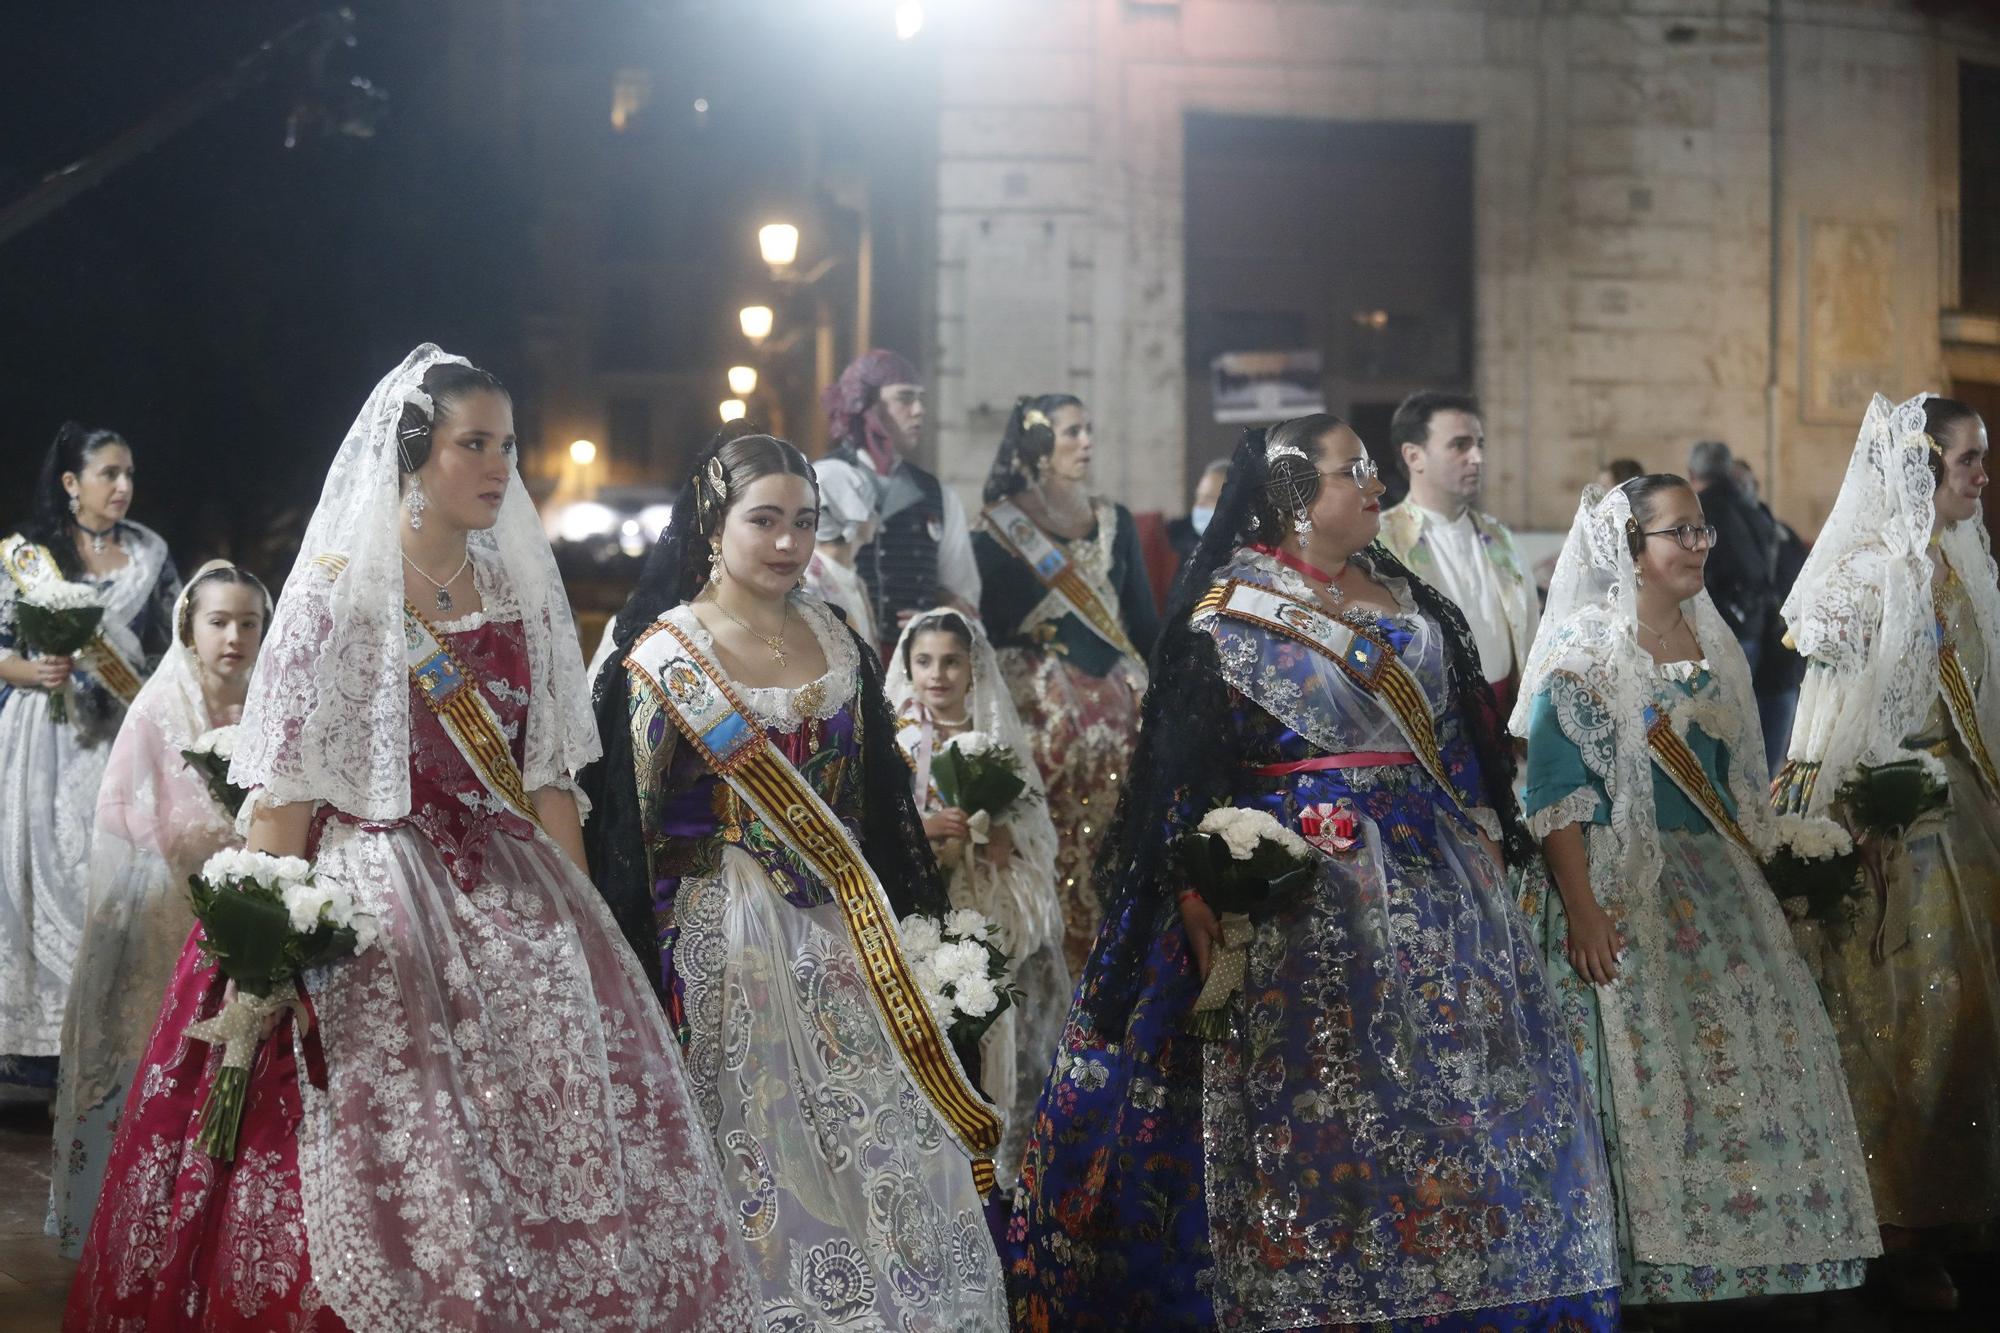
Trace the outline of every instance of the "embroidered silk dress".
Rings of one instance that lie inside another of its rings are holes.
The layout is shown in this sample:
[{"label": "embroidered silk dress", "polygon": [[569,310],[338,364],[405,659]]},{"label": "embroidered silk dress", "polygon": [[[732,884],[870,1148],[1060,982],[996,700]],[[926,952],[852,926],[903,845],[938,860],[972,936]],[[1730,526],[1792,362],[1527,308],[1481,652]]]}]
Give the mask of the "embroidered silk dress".
[{"label": "embroidered silk dress", "polygon": [[[0,1100],[47,1100],[53,1096],[64,1005],[81,936],[98,791],[127,705],[79,663],[67,694],[68,723],[52,721],[50,694],[0,683]],[[119,541],[130,558],[125,566],[104,575],[81,575],[77,580],[95,589],[108,608],[100,631],[138,675],[146,676],[171,641],[171,611],[181,583],[163,539],[140,524],[119,523]],[[0,656],[28,655],[16,631],[19,585],[0,569]]]},{"label": "embroidered silk dress", "polygon": [[[831,886],[779,840],[657,710],[635,721],[635,766],[651,779],[642,789],[665,1004],[683,1040],[696,1100],[724,1156],[734,1207],[762,1292],[761,1317],[776,1330],[881,1330],[902,1333],[998,1333],[1006,1328],[1001,1272],[969,1164],[902,1063],[871,997],[863,965]],[[858,643],[817,597],[794,598],[795,619],[811,627],[830,665],[822,677],[798,689],[732,687],[766,737],[858,839],[864,790]],[[685,604],[663,616],[710,656],[713,640]],[[909,770],[900,770],[873,780],[906,782]],[[635,685],[632,706],[640,710],[648,696]]]},{"label": "embroidered silk dress", "polygon": [[982,586],[980,611],[1047,786],[1049,811],[1058,835],[1057,874],[1065,924],[1064,958],[1072,974],[1081,970],[1104,913],[1092,881],[1092,865],[1105,827],[1117,805],[1122,779],[1130,763],[1146,681],[1146,660],[1159,628],[1133,518],[1123,506],[1095,498],[1093,531],[1073,542],[1050,536],[1121,626],[1138,656],[1121,653],[1088,627],[1064,597],[1046,587],[1027,563],[983,527],[972,535]]},{"label": "embroidered silk dress", "polygon": [[[1291,638],[1203,608],[1192,619],[1193,666],[1159,656],[1161,671],[1215,672],[1223,753],[1235,763],[1229,804],[1262,810],[1299,832],[1308,809],[1349,800],[1358,818],[1355,847],[1318,850],[1318,875],[1304,896],[1257,919],[1232,1035],[1204,1043],[1183,1028],[1201,984],[1176,904],[1182,873],[1106,924],[1038,1110],[1006,1240],[1017,1327],[1030,1330],[1194,1329],[1611,1330],[1617,1322],[1611,1200],[1599,1131],[1531,930],[1476,831],[1498,820],[1472,799],[1481,779],[1446,685],[1442,635],[1397,585],[1405,611],[1360,625],[1409,666],[1435,728],[1449,790],[1418,762],[1382,702],[1326,657]],[[1144,958],[1129,1016],[1119,1031],[1097,1031],[1092,996],[1118,980],[1107,961],[1128,943]],[[1243,551],[1220,574],[1308,602],[1307,585],[1267,557]],[[1366,766],[1262,774],[1260,768],[1367,752]],[[1175,808],[1160,835],[1181,838],[1205,812]]]},{"label": "embroidered silk dress", "polygon": [[[219,1010],[225,981],[199,951],[199,925],[184,947],[120,1123],[106,1183],[71,1294],[64,1329],[266,1333],[281,1330],[547,1327],[557,1309],[570,1327],[674,1328],[733,1333],[751,1327],[739,1255],[729,1244],[711,1149],[683,1123],[687,1099],[671,1037],[652,1014],[644,978],[588,885],[554,844],[499,800],[412,691],[409,817],[365,824],[320,805],[312,837],[317,872],[355,886],[362,906],[385,912],[378,946],[305,977],[316,1025],[306,1036],[288,1015],[257,1050],[234,1161],[213,1160],[194,1141],[221,1050],[183,1036],[186,1026]],[[520,618],[497,610],[438,627],[446,647],[475,675],[519,762],[529,691]],[[486,1116],[461,1122],[452,1160],[406,1161],[408,1128],[452,1115],[470,1089]],[[410,1271],[444,1269],[453,1298],[427,1310],[404,1300]],[[419,1228],[416,1249],[390,1249],[370,1209],[385,1206]],[[443,898],[386,887],[418,876],[441,886]],[[533,1272],[544,1289],[525,1298],[508,1280]],[[546,1286],[554,1265],[569,1274],[558,1302]],[[432,973],[405,964],[420,951],[438,965]]]},{"label": "embroidered silk dress", "polygon": [[[1800,944],[1815,968],[1840,1045],[1881,1223],[1912,1228],[1979,1223],[2000,1216],[2000,952],[1995,935],[2000,916],[2000,804],[1975,765],[1940,691],[1907,748],[1927,753],[1941,763],[1949,795],[1946,809],[1921,818],[1885,859],[1882,892],[1872,889],[1849,904],[1845,919],[1830,928],[1806,921],[1796,928]],[[1961,579],[1939,553],[1932,583],[1939,641],[1954,648],[1976,695],[1996,687]],[[1813,733],[1835,687],[1831,672],[1815,660],[1809,666],[1792,754],[1813,754]],[[1818,767],[1809,761],[1788,764],[1778,783],[1781,810],[1799,798],[1801,781]]]},{"label": "embroidered silk dress", "polygon": [[[1596,988],[1576,974],[1566,957],[1567,920],[1560,895],[1551,888],[1539,903],[1543,947],[1599,1110],[1617,1194],[1621,1282],[1625,1304],[1698,1301],[1858,1286],[1865,1278],[1865,1258],[1880,1251],[1863,1157],[1831,1027],[1780,908],[1756,864],[1656,763],[1650,795],[1662,855],[1655,885],[1621,883],[1609,830],[1613,812],[1603,777],[1613,749],[1614,713],[1575,676],[1558,670],[1531,703],[1525,807],[1538,836],[1576,822],[1585,827],[1595,893],[1626,941],[1616,985]],[[1738,760],[1717,737],[1732,734],[1731,706],[1704,662],[1655,667],[1649,703],[1682,735],[1732,819],[1737,814],[1728,767]],[[1753,727],[1754,705],[1745,699],[1735,715]]]}]

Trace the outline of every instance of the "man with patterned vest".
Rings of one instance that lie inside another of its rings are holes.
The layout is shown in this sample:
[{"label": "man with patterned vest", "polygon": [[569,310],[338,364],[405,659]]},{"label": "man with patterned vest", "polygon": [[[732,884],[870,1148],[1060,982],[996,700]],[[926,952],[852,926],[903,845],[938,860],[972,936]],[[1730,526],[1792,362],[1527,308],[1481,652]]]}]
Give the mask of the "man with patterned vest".
[{"label": "man with patterned vest", "polygon": [[1478,508],[1483,483],[1484,435],[1477,399],[1467,395],[1420,390],[1402,401],[1392,419],[1389,436],[1410,483],[1408,497],[1382,514],[1380,542],[1417,574],[1459,605],[1473,632],[1485,676],[1496,692],[1502,718],[1508,713],[1539,622],[1538,593],[1508,527]]},{"label": "man with patterned vest", "polygon": [[872,540],[856,553],[855,565],[868,589],[878,636],[891,646],[912,614],[949,604],[976,617],[981,585],[965,510],[957,496],[907,457],[920,440],[925,411],[923,389],[915,365],[897,352],[876,348],[857,358],[823,394],[833,446],[828,456],[858,467],[875,484],[879,525]]}]

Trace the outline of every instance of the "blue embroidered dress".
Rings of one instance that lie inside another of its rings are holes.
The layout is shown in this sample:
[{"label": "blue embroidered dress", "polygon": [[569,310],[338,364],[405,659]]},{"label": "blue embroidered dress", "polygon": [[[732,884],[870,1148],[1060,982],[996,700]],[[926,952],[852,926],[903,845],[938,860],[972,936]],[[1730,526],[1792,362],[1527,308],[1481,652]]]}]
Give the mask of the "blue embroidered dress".
[{"label": "blue embroidered dress", "polygon": [[[1610,850],[1611,803],[1601,773],[1611,752],[1614,717],[1576,675],[1557,670],[1532,702],[1529,718],[1526,806],[1537,834],[1581,823],[1591,850],[1592,889],[1627,941],[1618,983],[1610,990],[1585,983],[1566,958],[1567,919],[1559,893],[1548,891],[1538,904],[1544,947],[1602,1118],[1617,1195],[1621,1277],[1626,1304],[1681,1302],[1854,1287],[1865,1278],[1865,1256],[1880,1252],[1867,1176],[1832,1028],[1777,902],[1754,861],[1654,762],[1650,794],[1661,854],[1656,885],[1623,883]],[[1732,820],[1739,815],[1729,775],[1734,756],[1718,736],[1754,734],[1755,708],[1732,708],[1705,661],[1655,667],[1648,703],[1685,741]]]},{"label": "blue embroidered dress", "polygon": [[[1410,670],[1436,730],[1448,789],[1418,761],[1263,775],[1257,770],[1331,756],[1412,750],[1384,703],[1323,654],[1292,638],[1212,610],[1194,613],[1194,650],[1212,643],[1229,702],[1227,715],[1200,721],[1223,729],[1235,766],[1230,804],[1263,810],[1298,831],[1303,809],[1350,800],[1360,817],[1353,851],[1322,850],[1317,880],[1305,896],[1258,919],[1230,1038],[1202,1043],[1183,1029],[1200,984],[1174,900],[1185,882],[1168,883],[1106,923],[1037,1113],[1006,1243],[1017,1328],[1036,1330],[1231,1328],[1613,1329],[1617,1322],[1611,1201],[1597,1128],[1532,931],[1476,832],[1498,830],[1494,814],[1473,804],[1481,776],[1447,689],[1444,638],[1393,580],[1404,613],[1368,619],[1358,627],[1390,645]],[[1105,963],[1129,941],[1144,958],[1135,998],[1119,1031],[1097,1031],[1092,993],[1117,981]],[[1268,558],[1244,550],[1219,574],[1306,600],[1305,584]],[[1162,838],[1180,838],[1205,812],[1181,807],[1168,812]]]}]

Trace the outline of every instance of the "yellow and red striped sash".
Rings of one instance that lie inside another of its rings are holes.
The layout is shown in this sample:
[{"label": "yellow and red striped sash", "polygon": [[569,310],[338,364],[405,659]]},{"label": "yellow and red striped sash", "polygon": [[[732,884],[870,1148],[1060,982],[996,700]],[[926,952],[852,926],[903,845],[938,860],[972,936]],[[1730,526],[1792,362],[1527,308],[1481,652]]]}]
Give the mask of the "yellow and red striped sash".
[{"label": "yellow and red striped sash", "polygon": [[1739,823],[1732,815],[1697,757],[1680,734],[1672,728],[1670,716],[1649,704],[1645,711],[1648,745],[1654,761],[1686,796],[1700,808],[1716,830],[1728,837],[1754,860],[1759,859],[1759,852]]},{"label": "yellow and red striped sash", "polygon": [[[77,654],[82,667],[129,707],[143,686],[143,679],[101,631]],[[0,543],[0,559],[24,595],[45,584],[64,581],[53,555],[44,547],[17,534]]]},{"label": "yellow and red striped sash", "polygon": [[1002,1118],[975,1090],[911,976],[885,890],[844,825],[748,714],[724,675],[673,622],[662,620],[638,637],[626,660],[627,669],[704,760],[779,841],[808,864],[831,889],[865,971],[875,1006],[910,1076],[971,1159],[974,1179],[983,1195],[996,1185],[992,1156],[1000,1140]]},{"label": "yellow and red striped sash", "polygon": [[[531,823],[541,828],[541,821],[497,714],[479,687],[478,678],[457,659],[429,623],[406,601],[404,605],[405,662],[412,682],[426,706],[487,788]],[[340,555],[320,555],[312,562],[337,577],[348,562]]]},{"label": "yellow and red striped sash", "polygon": [[1940,640],[1938,657],[1940,692],[1947,709],[1981,779],[1991,794],[2000,795],[2000,778],[1978,723],[1974,691],[1954,646],[1947,640]]},{"label": "yellow and red striped sash", "polygon": [[989,507],[984,513],[987,529],[1000,544],[1025,563],[1047,590],[1060,597],[1087,627],[1124,656],[1141,658],[1113,610],[1067,555],[1014,503],[1002,500]]}]

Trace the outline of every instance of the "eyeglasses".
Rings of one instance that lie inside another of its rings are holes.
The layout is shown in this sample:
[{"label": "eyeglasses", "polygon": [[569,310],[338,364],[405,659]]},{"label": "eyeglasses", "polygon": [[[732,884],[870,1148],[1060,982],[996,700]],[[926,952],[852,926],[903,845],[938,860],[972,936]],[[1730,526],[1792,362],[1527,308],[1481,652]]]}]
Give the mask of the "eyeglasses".
[{"label": "eyeglasses", "polygon": [[1643,537],[1672,536],[1684,550],[1691,551],[1715,548],[1719,531],[1712,525],[1693,525],[1684,524],[1671,528],[1641,532]]},{"label": "eyeglasses", "polygon": [[1348,477],[1358,490],[1365,492],[1371,484],[1379,479],[1379,468],[1372,458],[1363,456],[1350,463],[1317,473],[1323,478],[1338,477]]}]

